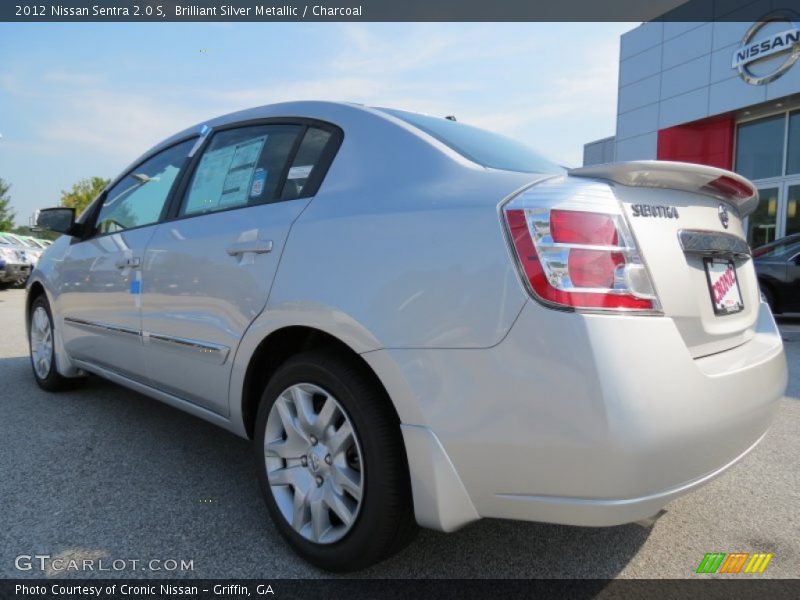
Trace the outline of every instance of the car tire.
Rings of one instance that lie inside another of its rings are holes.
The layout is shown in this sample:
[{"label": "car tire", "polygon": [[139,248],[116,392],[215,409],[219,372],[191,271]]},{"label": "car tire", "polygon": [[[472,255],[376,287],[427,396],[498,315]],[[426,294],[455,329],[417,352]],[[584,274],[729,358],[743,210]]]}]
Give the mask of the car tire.
[{"label": "car tire", "polygon": [[774,292],[768,287],[763,284],[760,288],[762,294],[772,313],[775,314],[780,314],[781,311],[779,309],[775,304]]},{"label": "car tire", "polygon": [[[309,351],[288,359],[273,375],[262,395],[255,424],[254,447],[259,480],[268,510],[279,531],[296,553],[317,567],[336,572],[359,570],[380,561],[397,552],[412,540],[418,528],[414,518],[408,467],[398,418],[385,392],[366,367],[330,351]],[[343,443],[345,432],[353,432]]]},{"label": "car tire", "polygon": [[32,370],[37,383],[43,390],[50,392],[57,392],[76,388],[83,383],[84,377],[68,378],[61,375],[56,368],[54,346],[54,327],[52,315],[45,295],[39,295],[32,303],[29,315],[28,332],[28,337]]}]

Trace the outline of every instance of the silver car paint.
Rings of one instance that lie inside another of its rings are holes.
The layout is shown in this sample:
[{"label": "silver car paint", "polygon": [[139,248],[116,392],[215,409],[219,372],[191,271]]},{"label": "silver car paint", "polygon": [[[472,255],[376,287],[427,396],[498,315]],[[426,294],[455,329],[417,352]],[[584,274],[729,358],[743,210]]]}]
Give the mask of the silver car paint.
[{"label": "silver car paint", "polygon": [[[147,249],[143,274],[141,326],[146,335],[143,345],[146,349],[148,377],[156,387],[196,403],[224,416],[229,414],[228,386],[232,362],[226,358],[235,352],[244,333],[266,304],[271,284],[292,223],[308,204],[307,198],[175,220],[158,226]],[[261,242],[265,251],[230,255],[228,250],[238,243],[241,248],[255,248]]]},{"label": "silver car paint", "polygon": [[[63,244],[61,238],[57,243],[56,249],[63,249],[48,278],[47,287],[56,300],[60,333],[67,355],[76,360],[87,360],[140,380],[146,379],[145,355],[141,342],[141,319],[137,296],[131,293],[131,284],[140,273],[138,269],[119,267],[123,262],[134,257],[141,257],[154,230],[151,226],[122,232],[99,236],[81,243]],[[47,250],[46,257],[53,256],[55,251]]]},{"label": "silver car paint", "polygon": [[[408,452],[417,521],[427,526],[449,531],[485,515],[594,525],[613,524],[650,515],[672,497],[702,483],[744,454],[763,434],[775,404],[785,388],[786,368],[779,335],[768,311],[748,294],[742,345],[701,359],[692,356],[675,318],[569,313],[547,309],[528,297],[512,261],[495,208],[500,201],[533,182],[537,176],[484,169],[398,119],[367,107],[304,101],[256,108],[207,122],[210,127],[272,116],[314,118],[335,123],[345,131],[344,141],[317,196],[309,202],[286,203],[275,223],[245,224],[258,206],[218,214],[220,220],[230,219],[216,242],[200,249],[200,238],[210,230],[187,219],[154,226],[144,265],[168,280],[182,269],[197,272],[203,259],[227,265],[226,244],[235,244],[246,230],[277,244],[247,267],[259,267],[259,283],[246,283],[232,270],[225,290],[210,280],[176,312],[176,299],[157,285],[154,296],[142,295],[139,348],[144,354],[149,334],[166,333],[174,338],[230,348],[221,363],[191,361],[192,348],[165,348],[144,365],[145,378],[132,378],[72,350],[92,333],[64,326],[65,309],[123,324],[126,314],[136,320],[126,297],[116,314],[86,293],[80,308],[62,289],[58,265],[72,252],[65,236],[49,248],[30,281],[44,284],[56,320],[56,362],[61,373],[73,376],[79,367],[102,375],[246,436],[241,405],[245,375],[254,351],[268,335],[285,327],[301,325],[328,332],[362,355],[388,390],[401,421]],[[199,131],[193,127],[160,144],[147,155]],[[692,220],[718,229],[707,211],[697,213]],[[621,195],[665,192],[620,187]],[[175,230],[195,242],[181,244]],[[687,268],[665,262],[663,269]],[[159,370],[160,358],[172,367]]]}]

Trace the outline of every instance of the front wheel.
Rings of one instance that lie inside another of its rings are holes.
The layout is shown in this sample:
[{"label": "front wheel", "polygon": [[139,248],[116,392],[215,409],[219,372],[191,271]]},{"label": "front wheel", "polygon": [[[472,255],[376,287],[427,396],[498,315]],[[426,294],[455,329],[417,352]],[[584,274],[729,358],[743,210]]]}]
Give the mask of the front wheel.
[{"label": "front wheel", "polygon": [[53,320],[48,303],[44,295],[40,295],[33,302],[30,310],[29,335],[30,357],[34,376],[38,385],[46,391],[54,392],[74,388],[82,383],[83,378],[67,378],[58,373],[55,362]]},{"label": "front wheel", "polygon": [[413,515],[408,469],[398,420],[385,394],[360,364],[343,359],[332,352],[312,351],[291,358],[277,370],[264,391],[256,420],[255,450],[259,480],[270,515],[281,533],[299,555],[318,567],[333,571],[350,571],[366,567],[398,551],[411,540],[417,528]]}]

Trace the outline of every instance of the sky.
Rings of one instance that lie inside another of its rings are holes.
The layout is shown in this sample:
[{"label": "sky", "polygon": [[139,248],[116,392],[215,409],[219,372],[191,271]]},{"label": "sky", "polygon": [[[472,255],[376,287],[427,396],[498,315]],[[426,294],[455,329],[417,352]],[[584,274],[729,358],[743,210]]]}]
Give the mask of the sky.
[{"label": "sky", "polygon": [[327,99],[393,107],[441,115],[453,114],[462,121],[514,136],[568,167],[581,165],[583,143],[615,134],[619,36],[637,23],[204,23],[2,24],[0,35],[0,176],[12,185],[10,193],[18,225],[27,224],[35,209],[59,204],[60,192],[84,177],[114,177],[144,151],[171,134],[209,118],[240,109],[287,100]]}]

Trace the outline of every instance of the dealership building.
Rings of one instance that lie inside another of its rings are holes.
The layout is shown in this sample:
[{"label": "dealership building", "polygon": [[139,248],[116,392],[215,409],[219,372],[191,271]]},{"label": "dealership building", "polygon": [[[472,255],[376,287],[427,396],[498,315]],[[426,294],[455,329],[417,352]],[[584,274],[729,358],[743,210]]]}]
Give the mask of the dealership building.
[{"label": "dealership building", "polygon": [[800,56],[800,24],[793,13],[772,8],[769,1],[755,1],[738,10],[701,22],[647,22],[621,36],[616,135],[584,145],[584,164],[649,159],[685,161],[731,169],[755,182],[762,200],[747,222],[748,242],[755,247],[800,230]]}]

